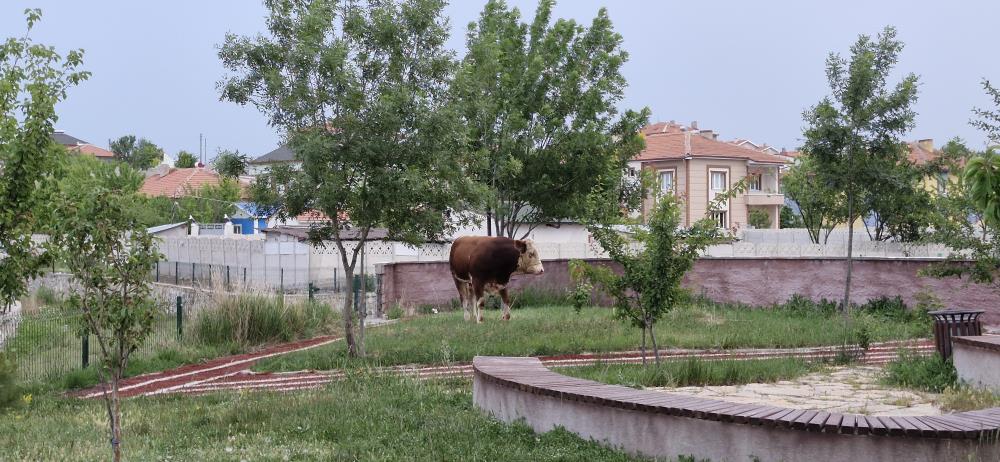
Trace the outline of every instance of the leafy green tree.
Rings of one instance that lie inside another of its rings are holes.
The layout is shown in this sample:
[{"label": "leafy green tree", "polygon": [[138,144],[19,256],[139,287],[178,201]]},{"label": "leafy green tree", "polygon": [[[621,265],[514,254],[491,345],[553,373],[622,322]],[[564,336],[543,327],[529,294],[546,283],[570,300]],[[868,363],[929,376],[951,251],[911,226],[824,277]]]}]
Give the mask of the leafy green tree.
[{"label": "leafy green tree", "polygon": [[782,185],[785,195],[797,204],[802,227],[806,229],[811,241],[816,244],[826,242],[834,226],[846,220],[847,211],[843,195],[821,179],[818,174],[816,161],[810,155],[803,155],[797,164],[790,168],[788,172],[782,176]]},{"label": "leafy green tree", "polygon": [[[621,180],[627,163],[644,147],[638,130],[648,121],[649,110],[618,112],[617,105],[621,102],[627,82],[620,72],[629,55],[622,48],[622,37],[615,31],[605,9],[601,9],[588,27],[566,19],[552,20],[553,0],[540,0],[532,24],[521,23],[520,12],[500,0],[489,0],[477,23],[470,24],[467,36],[467,52],[454,86],[468,124],[470,148],[476,159],[473,175],[490,191],[485,206],[488,233],[512,237],[525,237],[538,224],[566,219],[580,219],[595,211],[619,213],[618,204],[637,203],[634,190]],[[613,207],[592,208],[595,198],[604,197]]]},{"label": "leafy green tree", "polygon": [[137,139],[134,135],[126,135],[114,140],[109,140],[109,147],[114,154],[116,159],[125,163],[138,170],[146,170],[155,166],[162,162],[164,155],[163,150],[150,141],[144,138]]},{"label": "leafy green tree", "polygon": [[339,252],[347,281],[343,315],[348,355],[363,355],[363,341],[356,342],[352,294],[353,277],[358,256],[374,227],[385,227],[393,238],[414,244],[449,231],[462,221],[445,219],[448,212],[476,199],[477,188],[465,170],[466,140],[460,115],[450,104],[449,85],[457,63],[445,45],[448,30],[441,0],[354,1],[314,0],[283,1],[267,0],[269,35],[253,37],[228,36],[219,53],[224,65],[234,74],[220,82],[222,98],[240,104],[253,104],[270,118],[271,124],[287,131],[290,145],[303,163],[300,171],[279,170],[263,177],[259,183],[276,186],[270,197],[281,214],[295,214],[309,209],[322,211],[330,221],[310,232],[314,243],[332,242]]},{"label": "leafy green tree", "polygon": [[804,114],[808,126],[804,132],[805,144],[802,149],[816,161],[817,180],[827,187],[844,195],[847,203],[848,241],[846,263],[847,268],[843,304],[846,323],[849,318],[850,294],[853,263],[853,240],[854,220],[865,193],[865,187],[882,180],[882,169],[887,165],[894,165],[905,161],[905,145],[900,138],[912,127],[915,114],[911,107],[917,97],[917,76],[908,73],[894,86],[889,86],[888,80],[894,69],[903,46],[896,38],[895,28],[887,27],[874,39],[863,34],[852,47],[850,61],[834,53],[827,58],[826,71],[831,93]]},{"label": "leafy green tree", "polygon": [[[129,198],[135,192],[95,185],[91,188],[61,191],[58,206],[60,222],[52,237],[52,248],[57,251],[73,276],[73,291],[65,303],[82,314],[85,332],[97,339],[100,357],[96,369],[103,386],[114,461],[120,461],[122,454],[122,418],[119,386],[132,355],[151,331],[155,310],[148,279],[150,269],[161,258],[151,236],[135,222]],[[128,182],[112,180],[110,184],[124,184]]]},{"label": "leafy green tree", "polygon": [[779,225],[780,229],[793,228],[803,228],[804,226],[801,218],[794,212],[792,208],[784,204],[781,208]]},{"label": "leafy green tree", "polygon": [[932,221],[931,195],[919,184],[926,170],[918,168],[905,159],[901,160],[892,155],[885,159],[873,159],[868,174],[871,179],[863,187],[861,202],[861,209],[866,211],[868,218],[864,223],[870,238],[875,241],[885,241],[891,239],[903,242],[913,242],[919,240]]},{"label": "leafy green tree", "polygon": [[[614,301],[614,317],[642,329],[642,355],[645,363],[646,335],[648,331],[654,352],[655,362],[660,364],[659,351],[654,331],[656,323],[671,310],[689,297],[688,291],[681,286],[683,278],[707,247],[728,237],[725,230],[718,228],[710,213],[687,229],[681,227],[680,199],[666,194],[658,199],[648,222],[648,229],[636,226],[631,227],[634,241],[630,241],[621,233],[609,226],[591,225],[588,229],[613,260],[621,266],[620,274],[608,266],[591,264],[576,259],[570,263],[571,276],[577,285],[574,303],[578,310],[586,300],[595,286],[610,295]],[[745,181],[733,186],[729,192],[719,195],[709,205],[709,211],[718,210],[723,203],[746,188]]]},{"label": "leafy green tree", "polygon": [[20,38],[9,38],[0,43],[0,312],[5,312],[26,290],[26,280],[38,275],[51,258],[51,253],[41,251],[32,240],[32,234],[45,232],[45,220],[41,219],[50,203],[50,195],[58,173],[59,159],[64,150],[52,143],[53,126],[57,118],[54,106],[66,98],[68,89],[88,78],[90,74],[81,70],[83,50],[72,50],[63,57],[51,47],[36,43],[30,37],[31,31],[42,15],[39,9],[25,10],[27,33]]},{"label": "leafy green tree", "polygon": [[748,224],[754,228],[759,229],[767,229],[771,228],[772,220],[767,212],[759,209],[752,209],[748,216]]},{"label": "leafy green tree", "polygon": [[197,158],[191,153],[182,150],[178,154],[174,166],[178,168],[194,168],[197,164]]},{"label": "leafy green tree", "polygon": [[216,172],[225,177],[234,178],[247,174],[249,160],[246,155],[240,154],[238,150],[234,152],[228,151],[223,151],[213,160],[213,166]]},{"label": "leafy green tree", "polygon": [[995,107],[994,109],[988,109],[974,108],[973,113],[979,118],[972,121],[972,125],[983,131],[993,143],[1000,144],[1000,89],[995,88],[989,80],[983,79],[982,85],[987,94],[991,97]]}]

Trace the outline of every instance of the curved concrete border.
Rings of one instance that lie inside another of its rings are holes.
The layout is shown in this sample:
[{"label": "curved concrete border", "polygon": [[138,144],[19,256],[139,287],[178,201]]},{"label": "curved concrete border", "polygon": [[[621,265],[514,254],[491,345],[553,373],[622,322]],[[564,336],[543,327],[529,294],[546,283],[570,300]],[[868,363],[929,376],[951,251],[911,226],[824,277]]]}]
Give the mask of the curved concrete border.
[{"label": "curved concrete border", "polygon": [[551,371],[535,358],[475,357],[474,362],[473,400],[476,406],[505,422],[523,420],[536,431],[544,432],[560,426],[583,437],[639,455],[670,458],[689,454],[698,459],[707,458],[714,462],[750,460],[754,457],[762,461],[940,461],[951,460],[974,461],[1000,460],[1000,445],[996,442],[1000,427],[1000,408],[942,416],[908,417],[874,417],[736,403],[628,388],[565,376]]}]

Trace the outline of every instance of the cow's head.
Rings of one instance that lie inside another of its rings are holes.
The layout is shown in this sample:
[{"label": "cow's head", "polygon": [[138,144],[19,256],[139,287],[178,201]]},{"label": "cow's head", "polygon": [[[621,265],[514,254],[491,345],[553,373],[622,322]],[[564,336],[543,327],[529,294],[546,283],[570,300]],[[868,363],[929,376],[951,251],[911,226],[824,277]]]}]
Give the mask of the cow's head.
[{"label": "cow's head", "polygon": [[531,240],[516,240],[515,244],[519,251],[520,255],[518,262],[517,272],[525,274],[541,274],[545,272],[537,249]]}]

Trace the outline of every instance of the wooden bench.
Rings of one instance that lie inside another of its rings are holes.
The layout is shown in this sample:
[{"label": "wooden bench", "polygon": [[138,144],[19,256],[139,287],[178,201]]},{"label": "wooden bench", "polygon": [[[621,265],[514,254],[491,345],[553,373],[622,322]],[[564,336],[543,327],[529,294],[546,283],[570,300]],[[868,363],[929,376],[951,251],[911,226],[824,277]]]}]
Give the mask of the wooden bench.
[{"label": "wooden bench", "polygon": [[1000,430],[1000,408],[937,416],[871,416],[779,407],[760,404],[745,404],[653,391],[636,389],[565,376],[549,370],[537,358],[477,357],[473,361],[475,379],[530,394],[551,397],[563,402],[587,404],[618,409],[743,425],[758,426],[797,432],[807,432],[844,435],[870,435],[890,437],[974,440],[979,444],[994,445]]}]

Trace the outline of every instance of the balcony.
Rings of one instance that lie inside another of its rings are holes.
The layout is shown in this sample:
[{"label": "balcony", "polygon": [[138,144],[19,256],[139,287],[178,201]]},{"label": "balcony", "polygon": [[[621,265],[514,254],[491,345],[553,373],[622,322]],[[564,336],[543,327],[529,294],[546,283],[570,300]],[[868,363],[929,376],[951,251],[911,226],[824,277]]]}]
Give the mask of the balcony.
[{"label": "balcony", "polygon": [[783,194],[777,192],[755,191],[748,191],[745,196],[747,206],[748,205],[784,205],[785,201]]},{"label": "balcony", "polygon": [[780,192],[779,185],[779,173],[778,168],[757,166],[751,166],[747,179],[748,183],[748,189],[745,196],[747,205],[756,205],[760,206],[769,205],[784,205],[784,195]]}]

